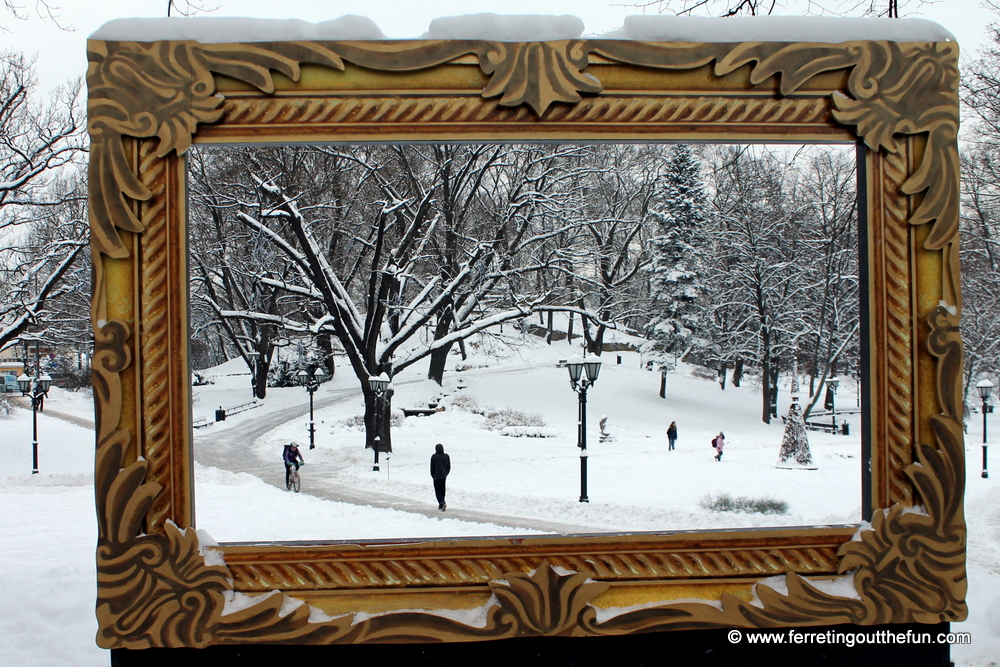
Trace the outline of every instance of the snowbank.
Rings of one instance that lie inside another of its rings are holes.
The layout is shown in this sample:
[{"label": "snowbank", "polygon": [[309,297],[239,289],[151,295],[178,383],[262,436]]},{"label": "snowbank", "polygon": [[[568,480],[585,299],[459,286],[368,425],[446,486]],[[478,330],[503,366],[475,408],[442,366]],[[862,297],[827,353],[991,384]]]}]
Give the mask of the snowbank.
[{"label": "snowbank", "polygon": [[[727,42],[758,41],[835,43],[858,40],[880,40],[904,42],[955,41],[955,36],[937,23],[923,19],[896,19],[784,16],[713,18],[681,16],[627,16],[623,27],[600,36],[609,39],[674,42]],[[386,35],[370,18],[354,15],[347,15],[334,20],[312,23],[295,19],[262,19],[238,17],[210,17],[118,19],[107,22],[91,35],[91,39],[117,41],[195,40],[204,43],[252,42],[295,40],[384,40]],[[576,39],[584,33],[584,22],[575,16],[525,15],[480,14],[435,18],[420,39],[460,39],[514,42]]]}]

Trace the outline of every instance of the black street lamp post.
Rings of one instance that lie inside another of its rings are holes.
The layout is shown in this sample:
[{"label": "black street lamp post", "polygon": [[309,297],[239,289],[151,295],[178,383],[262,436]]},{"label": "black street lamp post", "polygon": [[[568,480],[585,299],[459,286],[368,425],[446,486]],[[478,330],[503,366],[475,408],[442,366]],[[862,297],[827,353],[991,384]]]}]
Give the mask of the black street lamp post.
[{"label": "black street lamp post", "polygon": [[988,478],[988,467],[987,462],[988,458],[987,435],[987,422],[988,402],[994,386],[989,380],[982,380],[977,384],[976,388],[982,401],[983,423],[982,466],[981,478]]},{"label": "black street lamp post", "polygon": [[308,392],[310,401],[310,410],[309,431],[310,449],[315,449],[315,440],[314,436],[315,432],[313,408],[314,408],[314,394],[325,377],[321,368],[317,367],[311,380],[308,371],[300,370],[296,375],[300,385],[304,386]]},{"label": "black street lamp post", "polygon": [[379,376],[370,376],[368,381],[371,389],[374,392],[376,400],[375,405],[375,435],[373,444],[374,454],[373,471],[377,473],[380,469],[379,462],[379,453],[381,446],[381,437],[383,401],[390,382],[388,375],[384,372]]},{"label": "black street lamp post", "polygon": [[257,363],[259,355],[259,352],[253,351],[249,351],[245,354],[250,357],[252,363],[251,376],[251,382],[252,398],[256,399],[256,391],[258,368]]},{"label": "black street lamp post", "polygon": [[835,404],[835,398],[839,384],[839,379],[835,376],[827,378],[826,382],[830,390],[832,429],[832,434],[836,435],[837,431],[836,411]]},{"label": "black street lamp post", "polygon": [[[52,379],[48,374],[38,375],[39,369],[36,363],[36,376],[33,380],[24,373],[16,379],[23,396],[30,396],[33,415],[32,463],[32,474],[38,474],[38,424],[37,419],[38,407],[51,385]],[[32,391],[32,382],[34,382],[35,391]]]},{"label": "black street lamp post", "polygon": [[579,397],[578,428],[578,445],[580,449],[581,481],[581,493],[579,503],[589,502],[587,490],[587,462],[588,458],[586,432],[586,399],[587,389],[595,383],[598,377],[602,363],[597,357],[590,357],[584,361],[576,357],[567,364],[570,377],[571,386]]}]

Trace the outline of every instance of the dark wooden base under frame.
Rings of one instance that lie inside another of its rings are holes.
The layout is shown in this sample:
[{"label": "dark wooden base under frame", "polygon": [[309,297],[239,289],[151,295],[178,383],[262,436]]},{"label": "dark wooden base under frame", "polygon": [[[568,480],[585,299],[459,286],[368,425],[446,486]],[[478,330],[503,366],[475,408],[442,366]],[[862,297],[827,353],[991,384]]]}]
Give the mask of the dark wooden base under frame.
[{"label": "dark wooden base under frame", "polygon": [[[589,638],[525,638],[501,640],[486,643],[355,645],[328,647],[289,645],[266,645],[211,647],[204,649],[112,649],[111,667],[173,667],[178,664],[193,667],[238,664],[242,667],[298,667],[305,665],[345,664],[350,665],[404,665],[408,667],[441,667],[449,665],[474,665],[478,667],[651,667],[668,664],[693,665],[700,667],[730,667],[734,665],[773,664],[785,667],[951,667],[950,645],[937,642],[938,637],[949,634],[951,623],[929,624],[892,624],[873,629],[847,625],[786,629],[773,632],[790,637],[788,630],[834,637],[851,634],[850,643],[750,644],[745,633],[734,644],[727,629],[638,634],[621,637]],[[930,638],[932,643],[900,643],[889,636]]]}]

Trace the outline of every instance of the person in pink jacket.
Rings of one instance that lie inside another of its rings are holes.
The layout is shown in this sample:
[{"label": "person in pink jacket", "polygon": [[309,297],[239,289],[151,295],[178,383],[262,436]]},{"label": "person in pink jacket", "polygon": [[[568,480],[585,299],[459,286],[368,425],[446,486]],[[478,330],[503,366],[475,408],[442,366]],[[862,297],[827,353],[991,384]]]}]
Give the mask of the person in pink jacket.
[{"label": "person in pink jacket", "polygon": [[722,456],[725,443],[724,438],[724,433],[720,431],[720,432],[712,441],[713,445],[717,452],[716,456],[714,457],[716,461],[721,461]]}]

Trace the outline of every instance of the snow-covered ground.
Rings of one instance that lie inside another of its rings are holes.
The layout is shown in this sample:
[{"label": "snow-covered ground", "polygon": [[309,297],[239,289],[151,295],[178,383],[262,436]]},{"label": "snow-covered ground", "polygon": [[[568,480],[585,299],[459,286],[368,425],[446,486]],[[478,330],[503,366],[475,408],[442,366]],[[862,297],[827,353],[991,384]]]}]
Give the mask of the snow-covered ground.
[{"label": "snow-covered ground", "polygon": [[[344,396],[334,404],[316,411],[316,450],[305,449],[304,490],[333,489],[389,495],[408,508],[435,508],[428,461],[436,443],[443,443],[453,462],[448,482],[449,511],[464,509],[506,517],[566,524],[565,532],[624,532],[730,527],[856,523],[860,518],[860,425],[858,412],[844,415],[852,430],[848,437],[812,431],[809,438],[817,470],[775,469],[783,427],[780,419],[762,424],[760,391],[751,387],[721,389],[716,381],[694,377],[686,365],[669,376],[667,401],[657,396],[659,376],[643,369],[637,352],[608,353],[597,383],[588,391],[588,504],[580,503],[580,457],[576,444],[577,398],[559,361],[579,350],[564,343],[548,346],[532,337],[532,342],[513,350],[482,339],[466,361],[455,356],[451,365],[469,369],[447,374],[443,387],[421,378],[426,369],[419,367],[395,377],[394,408],[424,407],[435,402],[446,409],[433,415],[407,418],[393,430],[393,455],[375,473],[358,420],[364,409],[352,373],[345,367],[318,390],[315,397]],[[198,522],[221,541],[288,539],[290,527],[281,526],[281,536],[266,532],[272,523],[246,520],[276,513],[268,495],[241,494],[239,503],[213,498],[204,503],[202,484],[216,485],[221,473],[196,473]],[[254,457],[222,464],[234,472],[252,471],[262,464],[279,469],[282,446],[291,440],[307,443],[307,415],[278,425],[252,444]],[[708,511],[701,506],[706,497],[722,494],[787,501],[786,514],[754,514]],[[240,403],[246,393],[247,376],[231,375],[229,363],[216,374],[216,384],[198,388],[199,403],[213,406]],[[383,535],[383,527],[376,522],[358,524],[356,532],[319,533],[316,526],[303,524],[298,539],[370,539]],[[222,430],[237,428],[244,422],[227,420],[197,432],[196,454],[218,446],[215,441]],[[501,429],[487,418],[490,412],[508,409],[528,416],[541,426],[515,426]],[[287,409],[291,398],[301,404],[307,396],[302,388],[270,390],[267,402]],[[440,522],[428,522],[396,537],[442,537],[451,535]],[[727,442],[722,462],[716,462],[709,442],[721,429]],[[665,429],[676,420],[680,436],[675,451],[668,451]],[[240,414],[244,420],[259,419],[272,410],[270,406]],[[847,408],[857,406],[853,386],[839,396]],[[599,420],[606,415],[610,441],[599,442]],[[789,398],[785,390],[779,398],[782,413],[787,410]],[[542,434],[551,437],[516,437],[510,434]],[[255,526],[256,534],[246,535],[247,525]],[[508,534],[503,530],[480,535]]]},{"label": "snow-covered ground", "polygon": [[[413,407],[439,397],[446,410],[429,417],[409,418],[393,430],[394,453],[378,474],[371,471],[370,452],[363,449],[363,434],[344,422],[361,412],[348,367],[316,393],[317,404],[331,403],[317,411],[317,450],[304,449],[303,494],[292,494],[274,486],[281,478],[280,447],[288,438],[307,443],[306,420],[297,416],[308,398],[303,388],[271,389],[263,406],[197,432],[196,454],[220,456],[232,450],[204,451],[270,414],[277,425],[243,447],[272,477],[201,464],[196,465],[198,525],[220,541],[327,538],[331,539],[518,534],[532,530],[529,524],[584,526],[600,532],[857,521],[858,507],[857,415],[849,416],[852,437],[809,432],[818,471],[774,469],[783,427],[758,420],[760,397],[751,387],[721,391],[715,383],[690,376],[687,368],[670,375],[667,400],[657,398],[657,375],[641,370],[636,353],[607,354],[600,378],[589,394],[590,504],[579,504],[579,460],[575,442],[576,398],[558,361],[572,353],[566,342],[498,359],[477,351],[462,374],[449,373],[443,389],[420,379],[421,369],[396,381],[394,406]],[[108,654],[96,647],[92,431],[43,414],[39,417],[40,475],[31,475],[31,413],[22,409],[0,422],[0,573],[0,638],[5,663],[23,665],[108,665]],[[1000,463],[993,478],[981,479],[981,420],[972,418],[968,439],[969,619],[952,630],[972,632],[973,645],[952,648],[956,665],[995,666],[1000,647]],[[471,403],[470,396],[482,408],[511,408],[540,415],[551,438],[513,438],[483,428],[485,417],[470,412]],[[197,389],[195,412],[247,401],[250,379],[233,363],[217,370],[216,384]],[[712,513],[699,506],[703,496],[724,491],[735,495],[770,496],[789,502],[788,515]],[[437,512],[427,470],[434,443],[443,442],[452,459],[447,513]],[[93,418],[89,396],[53,390],[45,409]],[[728,445],[721,464],[713,461],[708,439],[719,430],[726,431]],[[342,492],[347,498],[370,494],[384,501],[368,506],[322,499]],[[664,430],[673,419],[681,430],[676,452],[667,452]],[[606,414],[613,441],[599,443],[597,421]],[[850,390],[841,389],[837,406],[849,407],[855,400]],[[788,393],[783,386],[781,410],[787,409]]]}]

